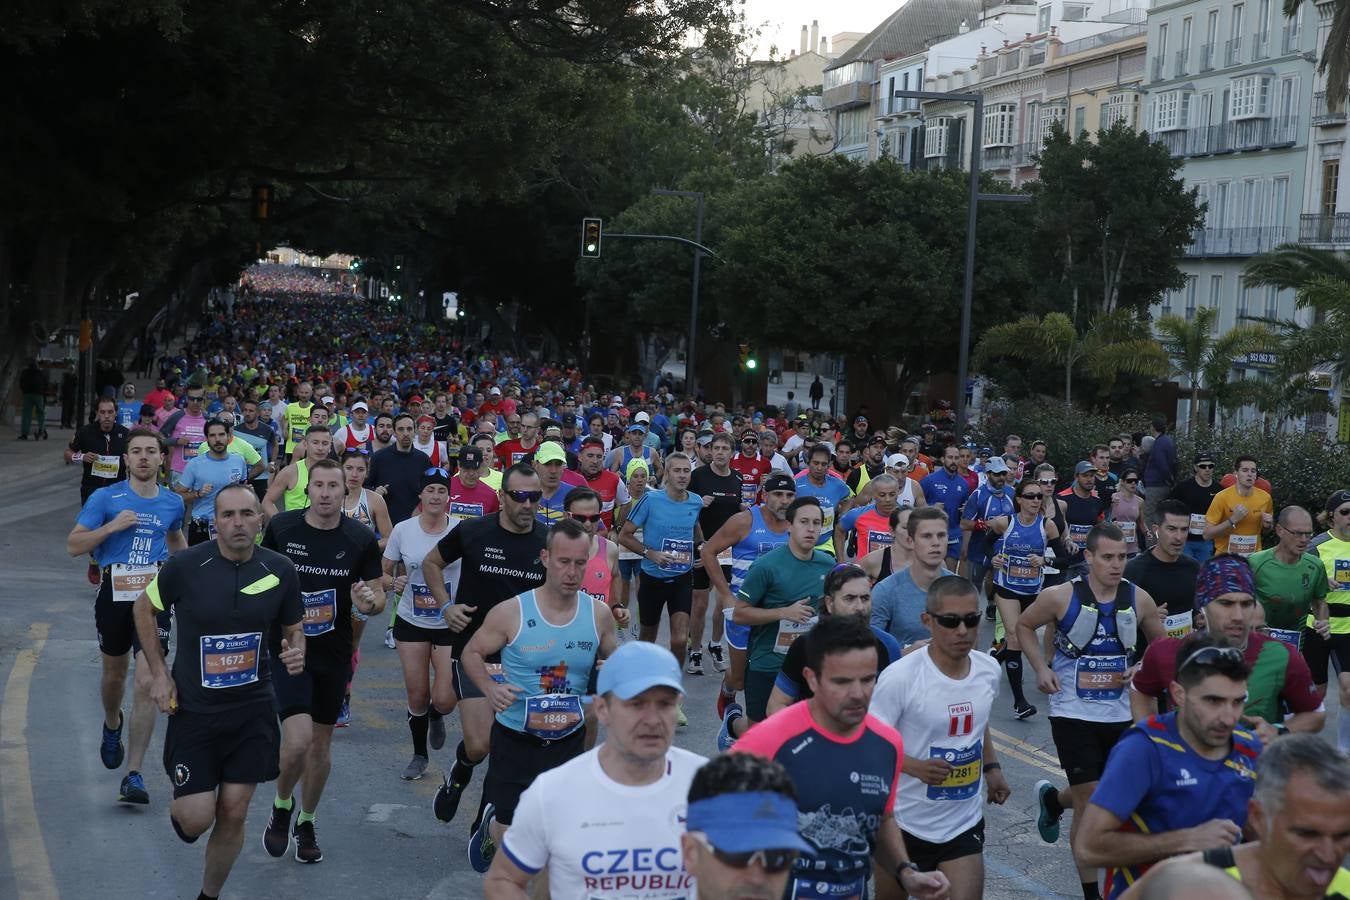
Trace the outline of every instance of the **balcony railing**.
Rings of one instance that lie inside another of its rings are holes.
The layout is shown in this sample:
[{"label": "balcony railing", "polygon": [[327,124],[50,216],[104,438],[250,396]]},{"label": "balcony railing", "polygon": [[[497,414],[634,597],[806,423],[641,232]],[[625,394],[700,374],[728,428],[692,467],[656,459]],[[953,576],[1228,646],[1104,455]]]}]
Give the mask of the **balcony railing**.
[{"label": "balcony railing", "polygon": [[[1130,25],[1067,42],[1061,47],[1057,59],[1076,53],[1097,48],[1109,44],[1146,34],[1148,29],[1146,24],[1140,23]],[[1128,10],[1124,12],[1132,12],[1135,10]],[[1104,17],[1103,21],[1110,20]]]},{"label": "balcony railing", "polygon": [[1155,139],[1165,145],[1172,156],[1198,156],[1290,146],[1296,142],[1298,131],[1297,116],[1275,119],[1251,119],[1180,130],[1156,133]]},{"label": "balcony railing", "polygon": [[892,116],[908,113],[917,113],[920,109],[920,102],[917,98],[891,97],[886,99],[882,114]]},{"label": "balcony railing", "polygon": [[1199,71],[1204,72],[1210,71],[1214,69],[1214,55],[1215,45],[1211,43],[1205,43],[1200,48]]},{"label": "balcony railing", "polygon": [[872,101],[873,86],[870,81],[858,80],[842,84],[836,87],[826,89],[823,94],[823,107],[827,109],[845,108],[868,104]]},{"label": "balcony railing", "polygon": [[1192,243],[1182,252],[1185,257],[1228,257],[1251,256],[1270,251],[1288,240],[1288,229],[1284,226],[1249,226],[1245,227],[1199,229],[1194,233]]},{"label": "balcony railing", "polygon": [[1300,217],[1299,243],[1314,244],[1350,245],[1350,213],[1337,213],[1332,215],[1305,214]]},{"label": "balcony railing", "polygon": [[1344,124],[1347,120],[1346,112],[1344,108],[1333,110],[1328,107],[1325,92],[1316,92],[1313,97],[1312,120],[1313,126],[1327,126]]},{"label": "balcony railing", "polygon": [[1150,68],[1151,74],[1150,81],[1156,82],[1163,80],[1163,69],[1164,61],[1162,57],[1155,56],[1151,60]]},{"label": "balcony railing", "polygon": [[1176,52],[1175,57],[1173,73],[1173,77],[1183,77],[1188,74],[1188,59],[1189,53],[1187,49],[1183,49]]},{"label": "balcony railing", "polygon": [[1101,21],[1105,23],[1136,24],[1144,24],[1147,19],[1147,10],[1139,7],[1131,7],[1107,14],[1101,16]]},{"label": "balcony railing", "polygon": [[1270,32],[1257,32],[1253,37],[1253,53],[1252,57],[1253,61],[1268,59],[1271,54],[1271,36]]},{"label": "balcony railing", "polygon": [[1241,48],[1241,37],[1228,40],[1225,47],[1225,66],[1234,66],[1240,64],[1242,55]]}]

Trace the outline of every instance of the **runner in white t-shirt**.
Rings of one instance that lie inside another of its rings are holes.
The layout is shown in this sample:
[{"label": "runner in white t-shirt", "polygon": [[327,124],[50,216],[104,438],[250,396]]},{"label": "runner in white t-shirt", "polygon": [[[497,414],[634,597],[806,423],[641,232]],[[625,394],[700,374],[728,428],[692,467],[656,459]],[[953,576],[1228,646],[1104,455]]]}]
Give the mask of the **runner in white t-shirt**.
[{"label": "runner in white t-shirt", "polygon": [[485,898],[527,898],[531,880],[546,870],[547,890],[534,892],[558,900],[588,900],[593,897],[623,897],[627,900],[680,900],[693,895],[693,878],[684,868],[680,844],[690,784],[696,771],[707,761],[703,757],[671,746],[676,728],[676,712],[682,691],[680,665],[668,650],[651,642],[629,642],[609,656],[599,674],[595,707],[608,736],[601,746],[539,776],[523,794],[484,883]]},{"label": "runner in white t-shirt", "polygon": [[[871,714],[900,732],[906,752],[895,809],[910,857],[924,871],[939,870],[949,878],[951,900],[978,900],[984,895],[984,861],[983,781],[990,802],[1002,804],[1011,793],[990,739],[989,715],[1000,686],[1000,664],[986,653],[973,652],[981,618],[980,597],[971,582],[959,576],[944,576],[931,584],[922,621],[932,632],[931,642],[887,667],[879,677],[870,706]],[[877,877],[878,898],[891,896],[882,890],[894,881]]]}]

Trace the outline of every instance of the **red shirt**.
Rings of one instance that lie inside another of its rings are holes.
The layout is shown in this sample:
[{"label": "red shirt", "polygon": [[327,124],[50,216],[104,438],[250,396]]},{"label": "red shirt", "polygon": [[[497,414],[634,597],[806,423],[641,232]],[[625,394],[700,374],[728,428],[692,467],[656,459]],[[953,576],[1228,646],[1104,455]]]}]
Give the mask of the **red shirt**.
[{"label": "red shirt", "polygon": [[734,455],[729,464],[731,469],[740,476],[742,483],[741,499],[743,504],[750,506],[754,505],[758,497],[759,487],[765,476],[771,471],[770,461],[758,455],[752,456],[744,456],[739,452]]},{"label": "red shirt", "polygon": [[538,448],[538,442],[528,449],[524,448],[520,439],[509,439],[496,445],[494,452],[499,463],[499,467],[502,471],[532,455]]},{"label": "red shirt", "polygon": [[585,475],[581,475],[582,480],[581,484],[594,490],[599,494],[601,501],[601,511],[602,521],[606,529],[611,529],[613,525],[613,512],[617,496],[622,483],[619,475],[611,470],[603,470],[593,479],[587,479]]},{"label": "red shirt", "polygon": [[465,519],[496,513],[500,509],[499,495],[480,479],[472,489],[466,488],[460,479],[458,473],[450,479],[450,504],[447,511],[453,517]]}]

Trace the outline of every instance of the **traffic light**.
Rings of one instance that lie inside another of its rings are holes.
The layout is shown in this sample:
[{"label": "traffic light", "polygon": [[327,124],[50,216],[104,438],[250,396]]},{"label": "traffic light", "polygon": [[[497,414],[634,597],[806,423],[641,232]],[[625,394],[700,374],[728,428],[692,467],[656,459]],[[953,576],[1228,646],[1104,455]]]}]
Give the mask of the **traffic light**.
[{"label": "traffic light", "polygon": [[748,371],[754,371],[757,367],[757,361],[752,352],[750,345],[746,344],[739,344],[739,359],[741,368]]},{"label": "traffic light", "polygon": [[403,254],[398,254],[394,256],[394,266],[396,270],[401,270],[403,263]]},{"label": "traffic light", "polygon": [[362,267],[362,260],[358,258],[353,258],[350,263],[350,269],[355,272],[360,272]]},{"label": "traffic light", "polygon": [[582,232],[581,255],[586,258],[597,258],[601,257],[602,222],[601,218],[583,218],[582,225]]}]

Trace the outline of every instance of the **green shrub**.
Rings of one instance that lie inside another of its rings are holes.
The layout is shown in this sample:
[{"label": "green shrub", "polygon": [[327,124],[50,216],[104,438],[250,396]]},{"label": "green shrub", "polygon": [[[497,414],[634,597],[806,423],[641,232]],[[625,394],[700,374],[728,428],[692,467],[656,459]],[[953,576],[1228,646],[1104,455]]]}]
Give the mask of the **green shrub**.
[{"label": "green shrub", "polygon": [[1323,509],[1326,500],[1334,490],[1350,487],[1350,449],[1320,434],[1311,432],[1291,432],[1266,437],[1258,424],[1247,428],[1213,428],[1203,425],[1192,434],[1178,437],[1178,461],[1183,477],[1192,470],[1193,454],[1199,450],[1207,451],[1215,457],[1217,477],[1232,471],[1234,458],[1243,453],[1253,455],[1258,461],[1260,475],[1270,481],[1276,510],[1291,504],[1303,505],[1315,515]]},{"label": "green shrub", "polygon": [[1048,446],[1047,460],[1054,465],[1062,482],[1068,480],[1076,463],[1086,458],[1093,444],[1105,443],[1122,433],[1148,433],[1149,416],[1141,412],[1111,416],[1095,414],[1053,400],[1039,403],[1024,401],[1008,405],[996,405],[973,430],[983,442],[1000,452],[1007,434],[1017,434],[1022,438],[1024,456],[1034,440],[1044,440]]}]

